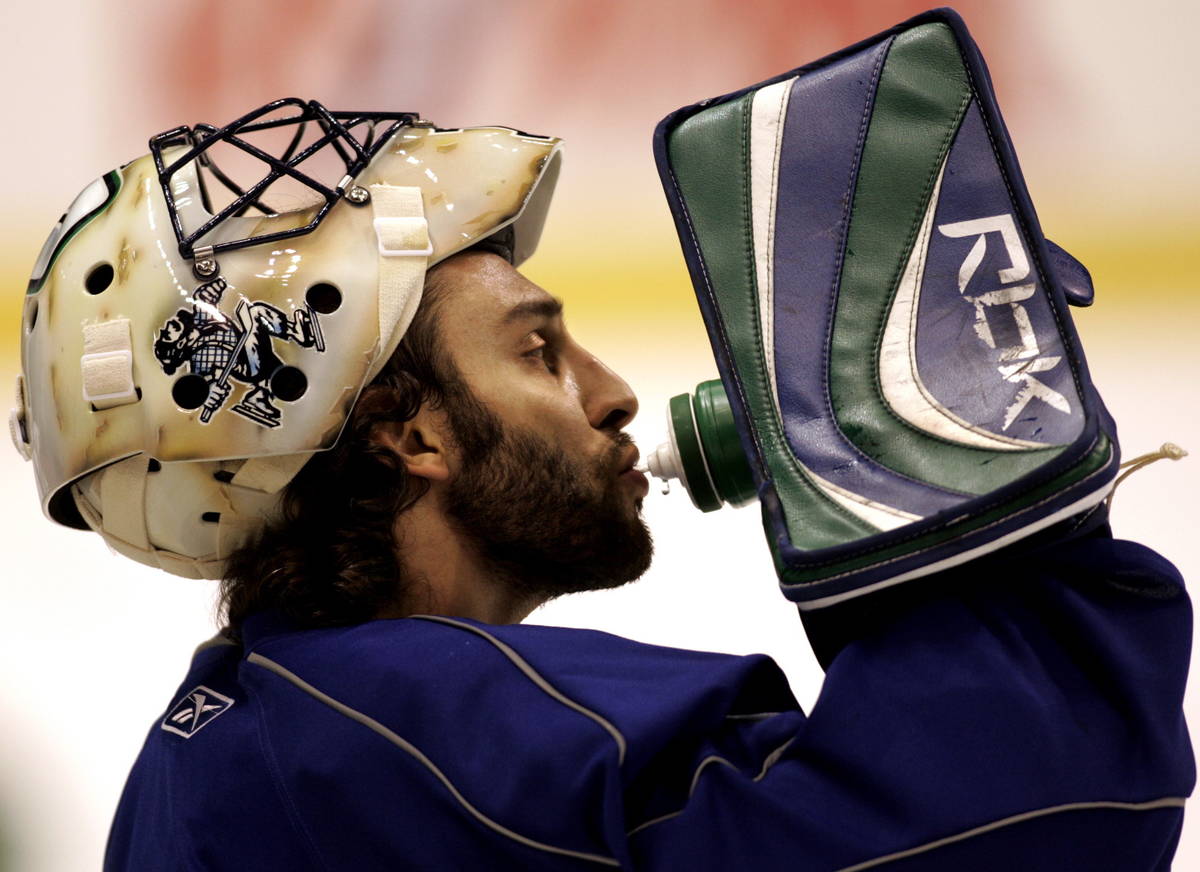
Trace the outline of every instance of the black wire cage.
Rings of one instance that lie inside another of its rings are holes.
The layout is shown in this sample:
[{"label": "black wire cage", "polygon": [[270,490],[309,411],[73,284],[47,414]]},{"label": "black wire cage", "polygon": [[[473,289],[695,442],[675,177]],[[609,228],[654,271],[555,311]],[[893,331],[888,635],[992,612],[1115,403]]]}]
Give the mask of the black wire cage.
[{"label": "black wire cage", "polygon": [[[366,197],[347,197],[355,177],[401,128],[419,123],[419,112],[331,111],[316,101],[286,98],[265,104],[220,128],[204,123],[174,128],[151,137],[149,143],[181,256],[193,261],[223,252],[312,233],[339,199],[365,204]],[[228,219],[253,212],[270,217],[278,212],[264,201],[265,192],[281,180],[287,180],[320,197],[311,219],[304,226],[207,243],[204,238]],[[211,217],[195,228],[184,227],[171,180],[195,160],[197,187],[203,205]],[[240,184],[219,162],[212,149],[217,146],[229,146],[255,159],[264,170],[261,177],[249,184]],[[332,160],[341,177],[332,184],[300,165],[318,156]],[[249,141],[246,135],[275,130],[284,133],[276,154],[262,143]],[[206,177],[223,186],[230,201],[218,205]],[[166,164],[166,151],[180,147],[187,149]]]}]

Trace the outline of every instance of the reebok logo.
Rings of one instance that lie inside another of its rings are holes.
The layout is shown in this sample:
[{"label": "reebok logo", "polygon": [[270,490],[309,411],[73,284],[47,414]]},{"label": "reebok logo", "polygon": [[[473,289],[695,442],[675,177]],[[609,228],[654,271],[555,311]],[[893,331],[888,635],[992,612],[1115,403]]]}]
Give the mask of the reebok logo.
[{"label": "reebok logo", "polygon": [[[1061,362],[1061,356],[1042,354],[1029,315],[1021,302],[1033,296],[1037,288],[1035,283],[1011,284],[1029,278],[1031,268],[1011,213],[939,225],[937,229],[948,237],[975,237],[975,242],[961,264],[958,274],[958,284],[961,297],[975,306],[975,331],[980,340],[998,353],[997,371],[1005,381],[1021,387],[1006,411],[1002,429],[1007,430],[1032,399],[1037,398],[1064,414],[1071,414],[1070,404],[1065,397],[1036,378],[1034,374],[1051,370]],[[989,235],[999,232],[1010,266],[998,270],[999,283],[1009,285],[973,295],[967,293],[968,286],[985,257]],[[999,346],[990,320],[1006,314],[1015,331],[1008,331],[1018,339],[1016,344]]]},{"label": "reebok logo", "polygon": [[186,738],[190,737],[232,706],[235,701],[204,686],[197,686],[174,705],[162,721],[161,728]]}]

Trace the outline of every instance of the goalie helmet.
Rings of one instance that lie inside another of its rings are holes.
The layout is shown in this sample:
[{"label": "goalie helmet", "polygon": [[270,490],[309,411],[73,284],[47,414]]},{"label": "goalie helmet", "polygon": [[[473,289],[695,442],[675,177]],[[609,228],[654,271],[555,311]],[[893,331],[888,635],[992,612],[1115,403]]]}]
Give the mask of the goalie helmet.
[{"label": "goalie helmet", "polygon": [[150,139],[150,152],[86,186],[54,228],[37,261],[27,291],[22,322],[22,371],[9,427],[18,450],[33,463],[40,500],[47,516],[65,526],[98,531],[116,552],[181,576],[219,578],[228,554],[253,536],[277,509],[281,491],[314,452],[333,447],[359,393],[391,356],[416,311],[428,267],[468,247],[486,245],[517,265],[534,252],[561,163],[559,141],[500,127],[440,129],[410,113],[336,112],[311,101],[284,99],[264,106],[222,128],[202,124],[170,130]]}]

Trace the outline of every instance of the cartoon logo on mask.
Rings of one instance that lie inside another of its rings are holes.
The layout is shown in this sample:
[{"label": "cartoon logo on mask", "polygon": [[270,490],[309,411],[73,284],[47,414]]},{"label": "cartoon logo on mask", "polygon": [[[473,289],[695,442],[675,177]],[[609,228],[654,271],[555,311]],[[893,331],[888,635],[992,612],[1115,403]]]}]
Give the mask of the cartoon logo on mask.
[{"label": "cartoon logo on mask", "polygon": [[224,405],[232,390],[231,379],[249,386],[242,398],[230,410],[266,428],[278,427],[282,413],[273,401],[291,402],[301,398],[308,385],[302,370],[283,363],[272,348],[275,340],[283,340],[324,353],[325,347],[317,312],[309,302],[289,316],[271,304],[239,297],[232,317],[217,307],[228,285],[221,276],[198,287],[191,297],[192,309],[180,309],[161,326],[154,344],[154,354],[166,375],[171,376],[186,362],[189,371],[175,382],[172,391],[176,404],[185,409],[201,408],[200,421],[205,424]]}]

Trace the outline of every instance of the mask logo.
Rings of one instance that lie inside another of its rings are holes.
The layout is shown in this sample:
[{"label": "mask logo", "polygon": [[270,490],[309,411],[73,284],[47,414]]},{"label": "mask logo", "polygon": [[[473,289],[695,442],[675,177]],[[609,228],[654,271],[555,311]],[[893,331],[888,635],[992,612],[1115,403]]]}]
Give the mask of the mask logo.
[{"label": "mask logo", "polygon": [[279,339],[322,352],[326,349],[316,309],[308,302],[290,316],[269,303],[239,297],[232,317],[217,307],[228,284],[220,276],[198,287],[191,297],[192,309],[180,309],[159,328],[153,351],[165,374],[171,376],[186,362],[189,371],[175,382],[172,393],[177,405],[187,410],[201,408],[200,421],[205,424],[223,406],[232,389],[231,379],[247,384],[248,390],[230,410],[266,428],[278,427],[282,413],[273,401],[297,401],[307,389],[307,379],[300,369],[284,364],[274,352],[273,341]]}]

